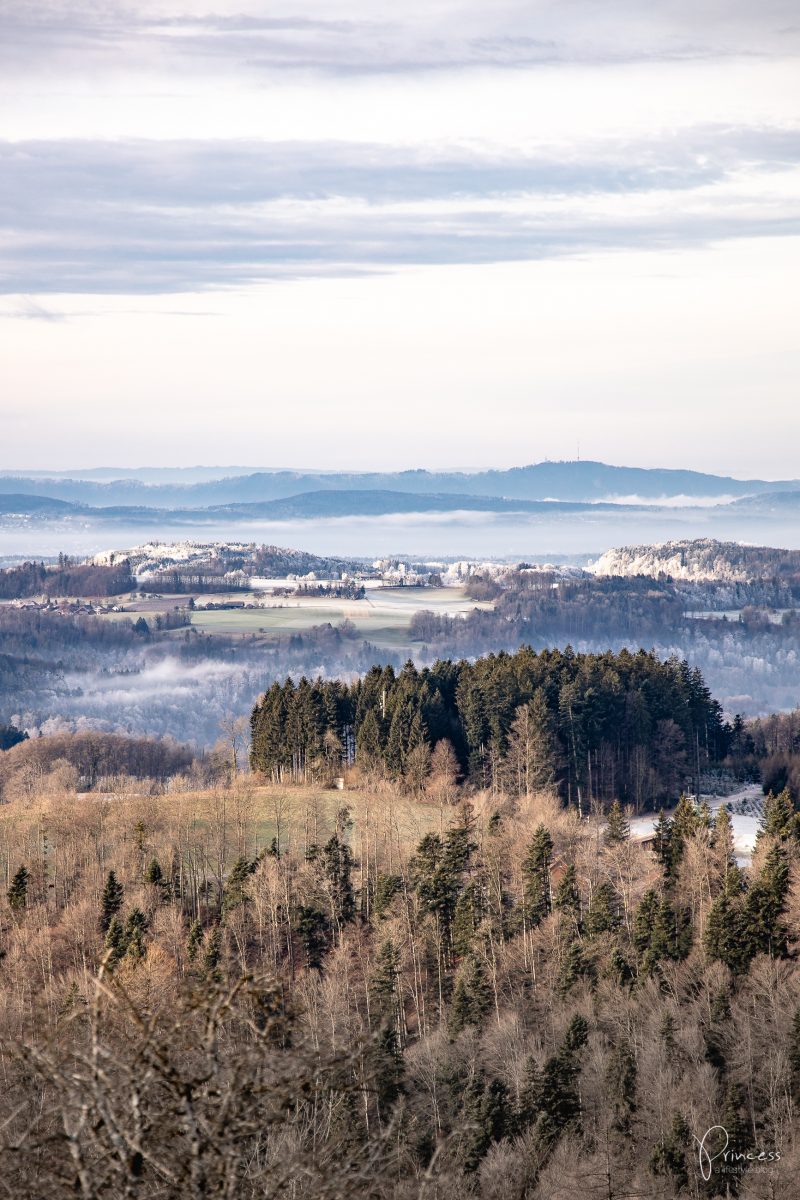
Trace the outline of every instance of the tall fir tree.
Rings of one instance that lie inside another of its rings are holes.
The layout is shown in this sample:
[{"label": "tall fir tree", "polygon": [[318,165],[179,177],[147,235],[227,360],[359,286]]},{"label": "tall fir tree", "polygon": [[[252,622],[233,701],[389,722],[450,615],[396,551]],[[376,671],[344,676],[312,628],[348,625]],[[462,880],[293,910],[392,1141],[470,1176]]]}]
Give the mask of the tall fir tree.
[{"label": "tall fir tree", "polygon": [[523,892],[523,913],[528,926],[536,928],[552,909],[551,883],[550,873],[554,844],[548,829],[541,823],[537,828],[522,864]]},{"label": "tall fir tree", "polygon": [[618,799],[614,799],[608,813],[605,841],[610,845],[619,845],[629,840],[630,836],[630,824]]},{"label": "tall fir tree", "polygon": [[105,934],[109,930],[112,920],[120,912],[123,903],[124,893],[122,885],[118,881],[115,873],[112,869],[108,874],[101,900],[100,929]]},{"label": "tall fir tree", "polygon": [[10,908],[16,912],[23,910],[27,905],[29,880],[30,876],[26,865],[21,865],[13,877],[7,892],[7,897]]}]

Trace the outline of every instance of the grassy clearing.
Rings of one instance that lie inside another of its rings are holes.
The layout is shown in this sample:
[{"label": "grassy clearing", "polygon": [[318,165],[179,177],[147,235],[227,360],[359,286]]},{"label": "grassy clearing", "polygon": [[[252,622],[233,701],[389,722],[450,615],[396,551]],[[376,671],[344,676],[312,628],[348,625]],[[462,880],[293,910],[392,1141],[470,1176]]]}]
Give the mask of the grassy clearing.
[{"label": "grassy clearing", "polygon": [[414,614],[422,610],[451,615],[466,613],[476,607],[487,608],[492,606],[471,601],[461,588],[439,588],[433,589],[396,588],[369,590],[365,599],[358,601],[310,597],[284,597],[265,602],[265,607],[216,611],[194,611],[191,620],[193,625],[207,634],[261,634],[266,637],[300,633],[316,625],[329,623],[335,625],[345,620],[351,621],[362,636],[377,645],[395,648],[408,643],[407,631]]},{"label": "grassy clearing", "polygon": [[[312,843],[323,844],[335,830],[338,810],[348,808],[352,825],[349,837],[356,860],[382,846],[389,860],[403,848],[416,843],[429,831],[446,827],[454,814],[434,803],[395,794],[393,789],[348,788],[340,790],[318,787],[255,785],[249,777],[243,775],[232,788],[151,796],[132,793],[63,793],[37,798],[23,808],[14,803],[0,806],[0,860],[33,860],[40,855],[44,836],[52,854],[66,837],[73,837],[78,827],[84,827],[90,840],[119,837],[132,844],[137,821],[153,834],[153,845],[201,845],[214,857],[223,841],[229,866],[241,853],[253,858],[279,836],[282,849],[291,848],[302,853]],[[13,843],[27,848],[9,856],[8,850]]]}]

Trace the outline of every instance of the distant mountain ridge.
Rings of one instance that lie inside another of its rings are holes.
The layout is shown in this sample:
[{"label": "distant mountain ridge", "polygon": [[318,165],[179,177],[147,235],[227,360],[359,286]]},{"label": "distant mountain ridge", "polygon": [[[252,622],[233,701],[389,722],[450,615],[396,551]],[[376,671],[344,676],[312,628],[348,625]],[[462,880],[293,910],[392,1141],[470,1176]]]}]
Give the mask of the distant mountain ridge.
[{"label": "distant mountain ridge", "polygon": [[[753,497],[770,493],[800,493],[800,480],[746,480],[681,469],[623,467],[585,460],[556,462],[548,461],[510,469],[463,472],[412,470],[397,472],[328,472],[271,470],[240,474],[246,468],[230,468],[231,474],[223,478],[194,478],[193,482],[177,482],[169,471],[165,480],[161,469],[141,469],[137,479],[129,475],[115,480],[92,478],[63,478],[42,474],[0,475],[0,495],[10,493],[36,495],[94,507],[125,505],[168,508],[199,508],[283,500],[309,493],[364,492],[436,496],[471,496],[503,500],[593,502],[630,498],[647,503],[681,496],[703,500]],[[190,468],[188,472],[213,474],[214,468]],[[99,468],[95,472],[102,477],[107,469]]]},{"label": "distant mountain ridge", "polygon": [[477,512],[486,513],[533,513],[550,512],[575,513],[638,510],[646,506],[580,501],[535,501],[466,495],[426,494],[371,490],[320,490],[267,501],[242,502],[193,508],[184,506],[172,508],[135,504],[122,504],[95,506],[34,495],[0,495],[0,514],[40,517],[89,517],[100,521],[121,522],[134,520],[151,524],[167,521],[175,523],[220,520],[238,521],[380,516],[393,514]]}]

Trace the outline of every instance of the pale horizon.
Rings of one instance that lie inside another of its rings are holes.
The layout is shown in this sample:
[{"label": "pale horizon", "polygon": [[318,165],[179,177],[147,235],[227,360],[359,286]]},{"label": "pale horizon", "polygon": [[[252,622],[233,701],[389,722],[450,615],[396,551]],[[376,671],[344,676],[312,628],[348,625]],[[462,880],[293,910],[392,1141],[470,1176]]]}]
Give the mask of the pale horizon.
[{"label": "pale horizon", "polygon": [[4,231],[0,286],[0,373],[4,468],[62,469],[75,461],[126,465],[259,460],[321,469],[492,466],[576,455],[609,462],[673,466],[748,477],[791,477],[800,435],[796,282],[800,269],[800,26],[788,1],[638,5],[628,1],[479,5],[472,0],[391,5],[384,0],[297,0],[283,8],[256,0],[140,0],[138,4],[0,0],[0,214]]}]

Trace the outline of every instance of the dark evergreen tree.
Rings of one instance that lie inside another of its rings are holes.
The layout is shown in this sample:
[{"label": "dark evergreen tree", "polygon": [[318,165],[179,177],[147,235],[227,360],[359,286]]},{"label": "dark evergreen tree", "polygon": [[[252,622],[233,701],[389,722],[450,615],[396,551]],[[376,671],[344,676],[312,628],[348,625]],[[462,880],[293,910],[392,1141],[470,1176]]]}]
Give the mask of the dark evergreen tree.
[{"label": "dark evergreen tree", "polygon": [[764,811],[761,823],[760,834],[781,842],[798,836],[798,826],[796,812],[788,788],[784,788],[779,794],[774,795],[770,791],[765,800]]},{"label": "dark evergreen tree", "polygon": [[550,871],[552,862],[553,842],[551,835],[545,826],[540,824],[535,831],[533,838],[522,864],[523,888],[523,908],[525,920],[528,926],[535,927],[550,913],[552,906]]},{"label": "dark evergreen tree", "polygon": [[307,962],[309,967],[317,970],[321,969],[325,953],[328,947],[330,928],[325,914],[313,904],[298,906],[296,915],[295,930],[305,953]]},{"label": "dark evergreen tree", "polygon": [[482,899],[480,886],[475,881],[463,889],[457,898],[453,918],[452,939],[454,953],[460,957],[468,955],[472,950],[475,937],[482,915]]},{"label": "dark evergreen tree", "polygon": [[576,929],[580,926],[581,914],[581,906],[580,895],[577,884],[577,877],[574,864],[570,863],[566,868],[562,877],[557,887],[553,902],[555,908],[567,922],[571,922]]},{"label": "dark evergreen tree", "polygon": [[402,890],[402,880],[399,875],[387,874],[379,871],[376,877],[372,909],[374,915],[377,919],[381,919],[388,914],[395,898]]},{"label": "dark evergreen tree", "polygon": [[751,958],[758,953],[764,953],[774,957],[783,957],[788,951],[788,930],[783,918],[789,886],[789,870],[786,850],[778,843],[770,849],[761,872],[750,888],[745,898],[743,915],[746,945]]},{"label": "dark evergreen tree", "polygon": [[187,959],[190,964],[195,962],[202,947],[204,939],[204,932],[202,926],[199,921],[194,921],[190,928],[187,941]]},{"label": "dark evergreen tree", "polygon": [[670,824],[670,833],[668,873],[672,878],[676,876],[682,860],[686,841],[696,833],[701,824],[701,818],[695,803],[686,796],[681,794]]},{"label": "dark evergreen tree", "polygon": [[672,864],[672,836],[671,823],[662,809],[655,825],[654,852],[666,875],[670,872]]},{"label": "dark evergreen tree", "polygon": [[713,903],[709,911],[704,936],[705,949],[710,958],[723,962],[732,972],[739,973],[747,970],[752,956],[748,939],[743,904],[743,886],[740,872],[734,865],[725,874],[722,890]]},{"label": "dark evergreen tree", "polygon": [[576,1125],[579,1121],[581,1109],[577,1083],[580,1071],[579,1053],[588,1040],[588,1027],[584,1017],[576,1016],[571,1021],[562,1044],[557,1053],[547,1060],[543,1070],[539,1098],[539,1117],[537,1128],[540,1137],[547,1146],[553,1144],[567,1128]]},{"label": "dark evergreen tree", "polygon": [[636,1109],[637,1066],[635,1057],[629,1045],[622,1043],[612,1053],[607,1073],[608,1096],[613,1110],[612,1126],[618,1133],[629,1134]]},{"label": "dark evergreen tree", "polygon": [[650,1159],[650,1170],[654,1175],[664,1177],[670,1181],[675,1193],[681,1195],[689,1182],[689,1173],[687,1163],[687,1152],[692,1143],[691,1134],[688,1124],[682,1114],[675,1112],[673,1116],[670,1130],[657,1145]]},{"label": "dark evergreen tree", "polygon": [[244,856],[240,856],[233,865],[226,879],[223,892],[222,909],[224,914],[231,911],[245,902],[247,898],[247,885],[257,866],[257,862],[250,861]]},{"label": "dark evergreen tree", "polygon": [[470,1174],[477,1169],[492,1143],[502,1140],[512,1128],[512,1112],[506,1086],[500,1081],[495,1079],[487,1081],[484,1071],[478,1071],[465,1088],[462,1118],[465,1128],[464,1171]]},{"label": "dark evergreen tree", "polygon": [[648,889],[637,907],[634,918],[633,942],[640,956],[644,956],[650,947],[653,928],[660,905],[660,900],[654,889]]},{"label": "dark evergreen tree", "polygon": [[630,836],[630,824],[618,799],[612,802],[608,815],[605,837],[606,842],[611,845],[618,845],[628,840]]},{"label": "dark evergreen tree", "polygon": [[144,958],[146,952],[145,948],[144,939],[148,924],[145,916],[139,908],[133,908],[129,914],[124,927],[124,950],[126,957],[135,961]]},{"label": "dark evergreen tree", "polygon": [[107,956],[107,966],[112,971],[123,956],[126,950],[125,933],[122,923],[117,916],[113,916],[111,920],[105,936],[104,949]]},{"label": "dark evergreen tree", "polygon": [[28,888],[30,875],[28,869],[22,864],[16,872],[7,891],[7,897],[10,908],[14,911],[20,911],[27,906]]},{"label": "dark evergreen tree", "polygon": [[476,957],[470,957],[462,965],[457,974],[451,1006],[450,1025],[452,1033],[456,1035],[469,1025],[480,1026],[491,1007],[491,989],[481,962]]},{"label": "dark evergreen tree", "polygon": [[620,906],[619,899],[612,885],[605,881],[596,888],[591,900],[585,924],[585,930],[587,937],[592,938],[617,929],[620,923]]},{"label": "dark evergreen tree", "polygon": [[562,995],[568,994],[580,978],[591,978],[593,974],[593,965],[590,959],[585,954],[582,943],[578,937],[574,936],[568,945],[563,958],[559,979],[559,989]]},{"label": "dark evergreen tree", "polygon": [[153,858],[146,869],[144,877],[146,882],[156,887],[162,887],[164,883],[164,878],[162,869],[157,859]]},{"label": "dark evergreen tree", "polygon": [[101,901],[101,908],[100,927],[103,934],[109,930],[112,920],[121,910],[124,894],[122,885],[118,881],[113,870],[108,874]]},{"label": "dark evergreen tree", "polygon": [[320,860],[327,886],[331,909],[331,923],[340,932],[343,925],[353,920],[355,916],[355,901],[351,877],[353,861],[349,846],[342,839],[339,833],[335,833],[323,847]]},{"label": "dark evergreen tree", "polygon": [[203,959],[203,976],[208,983],[216,984],[222,981],[222,971],[221,967],[223,950],[223,938],[222,929],[219,924],[215,924],[211,929],[205,942],[205,949]]},{"label": "dark evergreen tree", "polygon": [[530,1056],[526,1062],[523,1082],[520,1092],[520,1097],[517,1115],[517,1125],[521,1132],[533,1125],[539,1116],[543,1078],[542,1073],[534,1057]]}]

